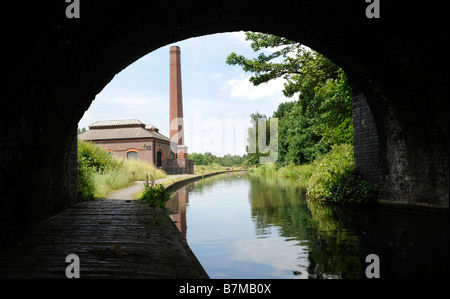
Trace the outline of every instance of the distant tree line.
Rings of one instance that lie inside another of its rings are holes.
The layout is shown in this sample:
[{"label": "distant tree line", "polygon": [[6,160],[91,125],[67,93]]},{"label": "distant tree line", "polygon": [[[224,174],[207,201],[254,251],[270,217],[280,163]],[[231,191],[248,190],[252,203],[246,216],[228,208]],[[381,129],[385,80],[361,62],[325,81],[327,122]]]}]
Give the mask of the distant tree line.
[{"label": "distant tree line", "polygon": [[231,167],[241,165],[247,160],[247,155],[244,154],[243,156],[235,155],[228,154],[221,157],[216,156],[209,152],[203,153],[205,154],[199,153],[192,153],[188,155],[188,158],[194,161],[194,165],[211,165],[214,163],[227,167]]},{"label": "distant tree line", "polygon": [[79,128],[77,129],[77,133],[78,135],[87,131],[87,130],[84,126],[83,128]]}]

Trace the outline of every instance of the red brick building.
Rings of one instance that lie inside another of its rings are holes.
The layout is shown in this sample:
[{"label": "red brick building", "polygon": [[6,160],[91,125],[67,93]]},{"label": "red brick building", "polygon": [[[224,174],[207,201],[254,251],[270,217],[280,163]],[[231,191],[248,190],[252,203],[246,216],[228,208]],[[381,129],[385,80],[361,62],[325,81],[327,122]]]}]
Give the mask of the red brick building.
[{"label": "red brick building", "polygon": [[79,139],[91,142],[100,146],[118,157],[125,159],[141,160],[164,170],[167,174],[186,173],[193,173],[193,165],[192,160],[188,160],[184,156],[177,160],[178,143],[171,142],[169,138],[161,134],[155,126],[143,123],[136,119],[123,120],[99,121],[89,126],[89,130],[78,135]]}]

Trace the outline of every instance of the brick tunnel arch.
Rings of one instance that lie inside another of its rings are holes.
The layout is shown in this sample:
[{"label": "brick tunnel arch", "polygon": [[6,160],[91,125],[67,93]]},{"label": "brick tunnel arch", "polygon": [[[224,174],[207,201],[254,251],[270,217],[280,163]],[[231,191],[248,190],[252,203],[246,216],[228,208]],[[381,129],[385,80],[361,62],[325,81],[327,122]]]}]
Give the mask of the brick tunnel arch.
[{"label": "brick tunnel arch", "polygon": [[69,19],[65,17],[66,1],[35,1],[26,4],[11,1],[2,5],[7,14],[3,17],[6,28],[3,38],[4,70],[6,76],[6,91],[0,114],[0,183],[0,224],[4,227],[22,227],[40,220],[75,203],[77,199],[76,140],[75,133],[78,121],[99,92],[121,70],[146,54],[164,45],[188,38],[215,33],[245,30],[275,34],[300,42],[324,54],[344,69],[356,85],[355,94],[364,96],[373,114],[379,138],[380,198],[448,208],[448,122],[447,69],[448,65],[447,2],[434,1],[423,6],[414,2],[398,6],[392,1],[382,3],[381,19],[368,19],[365,14],[367,3],[363,1],[275,1],[266,5],[256,0],[243,2],[194,0],[190,1],[132,1],[81,1],[80,19]]}]

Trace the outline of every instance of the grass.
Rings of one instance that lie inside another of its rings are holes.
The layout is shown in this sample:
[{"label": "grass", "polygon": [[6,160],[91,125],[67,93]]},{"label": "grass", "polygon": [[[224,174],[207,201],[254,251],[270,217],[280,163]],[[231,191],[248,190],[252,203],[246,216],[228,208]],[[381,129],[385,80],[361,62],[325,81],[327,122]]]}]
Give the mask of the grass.
[{"label": "grass", "polygon": [[240,168],[239,166],[233,167],[226,167],[221,165],[217,163],[213,163],[209,165],[194,165],[194,174],[204,174],[211,173],[219,171],[232,170],[239,170]]},{"label": "grass", "polygon": [[147,174],[152,176],[156,179],[165,178],[166,176],[165,172],[157,169],[146,162],[135,160],[127,160],[115,158],[119,160],[119,167],[112,168],[100,173],[94,173],[93,177],[95,189],[94,196],[96,198],[101,198],[105,197],[112,192],[133,185],[135,181],[144,181]]},{"label": "grass", "polygon": [[311,176],[313,172],[314,167],[310,164],[306,164],[304,165],[291,165],[283,167],[278,170],[278,175],[283,177],[294,178],[304,181],[308,180]]},{"label": "grass", "polygon": [[113,156],[100,147],[85,141],[78,140],[78,193],[81,200],[91,200],[95,198],[101,198],[105,197],[110,193],[133,184],[135,180],[145,180],[146,174],[157,179],[166,177],[165,172],[157,169],[153,166],[143,161],[135,160],[125,160]]},{"label": "grass", "polygon": [[134,183],[134,178],[132,173],[123,168],[118,168],[105,171],[101,173],[94,173],[92,178],[94,183],[94,198],[103,198],[112,192],[129,186]]},{"label": "grass", "polygon": [[299,165],[290,165],[282,167],[277,169],[274,164],[267,164],[263,165],[259,165],[258,167],[253,167],[249,169],[249,173],[252,174],[270,176],[277,176],[281,177],[297,179],[297,180],[306,181],[310,178],[312,174],[314,169],[313,164]]},{"label": "grass", "polygon": [[276,176],[296,179],[307,184],[307,196],[321,202],[348,204],[371,203],[375,201],[377,194],[377,185],[372,184],[363,180],[354,166],[353,147],[347,144],[342,145],[334,146],[330,152],[322,158],[320,158],[309,164],[303,165],[289,165],[284,167],[278,168],[273,164],[259,165],[249,169],[250,174],[269,176]]},{"label": "grass", "polygon": [[134,180],[138,181],[142,181],[146,180],[146,175],[153,177],[155,179],[159,179],[167,177],[167,176],[164,171],[160,170],[145,162],[144,162],[137,160],[123,160],[123,168],[130,172],[134,174]]},{"label": "grass", "polygon": [[213,163],[209,165],[194,165],[194,174],[201,174],[214,172],[227,169],[226,168],[226,167],[219,165],[221,164],[215,163]]}]

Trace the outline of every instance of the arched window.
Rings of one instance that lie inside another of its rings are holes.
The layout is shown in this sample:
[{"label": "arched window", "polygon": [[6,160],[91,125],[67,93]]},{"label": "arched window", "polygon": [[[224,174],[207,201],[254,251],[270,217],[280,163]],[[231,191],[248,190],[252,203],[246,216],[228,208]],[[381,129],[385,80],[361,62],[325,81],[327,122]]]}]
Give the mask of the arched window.
[{"label": "arched window", "polygon": [[128,151],[127,154],[127,159],[130,160],[137,160],[138,155],[137,151]]}]

